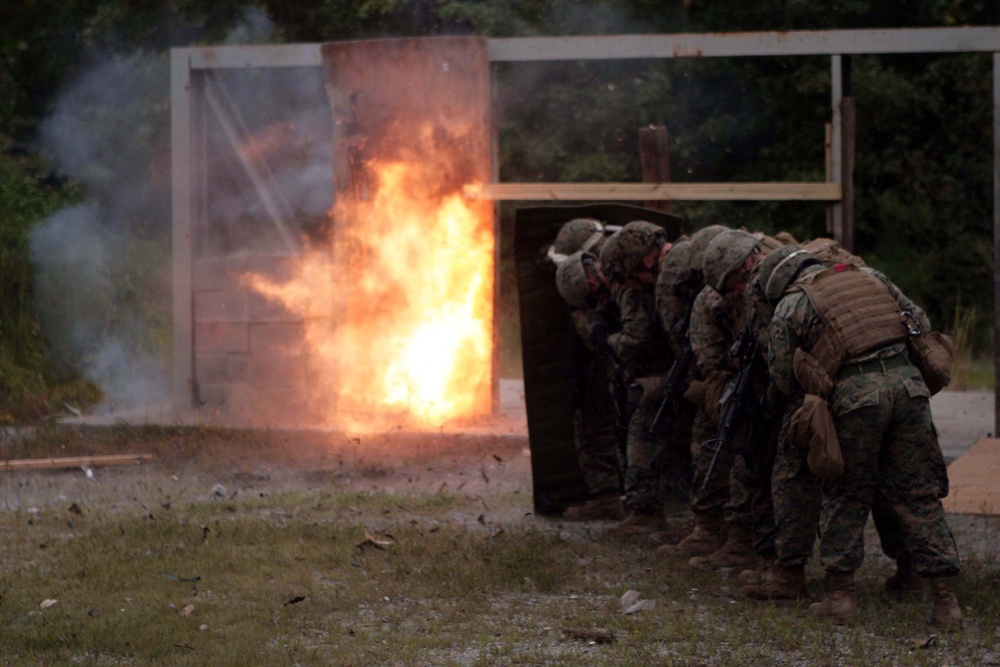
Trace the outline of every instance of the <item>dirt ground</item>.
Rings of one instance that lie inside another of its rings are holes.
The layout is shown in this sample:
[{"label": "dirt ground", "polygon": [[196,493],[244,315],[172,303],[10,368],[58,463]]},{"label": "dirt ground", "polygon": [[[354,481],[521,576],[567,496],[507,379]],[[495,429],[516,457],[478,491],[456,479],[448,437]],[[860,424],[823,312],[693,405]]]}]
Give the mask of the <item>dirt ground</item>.
[{"label": "dirt ground", "polygon": [[[506,386],[497,420],[487,427],[456,432],[414,433],[387,432],[369,435],[348,435],[318,430],[233,431],[209,428],[148,430],[120,442],[119,452],[153,454],[153,460],[136,465],[6,472],[0,495],[3,509],[14,511],[62,503],[95,504],[110,509],[140,509],[168,502],[195,502],[239,495],[338,490],[376,491],[420,495],[448,492],[477,496],[516,494],[524,497],[509,517],[492,517],[496,520],[519,520],[532,513],[531,461],[523,410],[523,390],[516,384]],[[931,403],[947,458],[951,461],[992,430],[992,392],[944,392]],[[0,432],[0,457],[8,459],[30,433]],[[76,456],[92,452],[74,451],[71,437],[58,456]],[[67,429],[87,429],[93,425],[68,424]]]}]

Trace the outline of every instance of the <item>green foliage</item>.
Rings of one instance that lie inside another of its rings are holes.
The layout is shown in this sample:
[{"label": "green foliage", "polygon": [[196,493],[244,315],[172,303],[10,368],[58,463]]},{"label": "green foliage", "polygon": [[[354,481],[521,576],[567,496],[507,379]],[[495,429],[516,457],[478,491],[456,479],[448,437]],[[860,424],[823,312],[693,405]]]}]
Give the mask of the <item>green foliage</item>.
[{"label": "green foliage", "polygon": [[40,417],[65,400],[81,403],[93,402],[95,395],[94,388],[82,383],[71,375],[58,374],[53,367],[46,342],[32,313],[34,288],[33,271],[28,252],[28,235],[32,225],[50,213],[77,200],[80,195],[77,189],[66,187],[45,177],[44,166],[37,158],[19,155],[12,150],[10,140],[0,134],[0,235],[0,373],[0,424]]}]

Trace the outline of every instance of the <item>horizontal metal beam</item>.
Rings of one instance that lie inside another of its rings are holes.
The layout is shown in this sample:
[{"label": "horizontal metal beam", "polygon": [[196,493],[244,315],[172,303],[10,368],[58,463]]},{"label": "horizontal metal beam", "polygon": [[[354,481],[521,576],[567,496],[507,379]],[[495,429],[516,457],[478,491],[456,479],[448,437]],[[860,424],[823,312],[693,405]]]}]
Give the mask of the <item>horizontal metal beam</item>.
[{"label": "horizontal metal beam", "polygon": [[[490,39],[487,44],[490,62],[564,60],[647,59],[691,57],[783,56],[976,52],[1000,52],[1000,27],[961,27],[949,28],[878,29],[739,33],[706,33],[513,38]],[[188,47],[172,51],[184,53],[189,59],[191,69],[214,69],[323,66],[319,42],[241,46]]]},{"label": "horizontal metal beam", "polygon": [[1000,27],[952,28],[888,29],[772,32],[550,37],[493,39],[489,42],[490,60],[496,62],[513,61],[635,59],[656,58],[747,56],[776,56],[973,52],[1000,52]]},{"label": "horizontal metal beam", "polygon": [[191,70],[210,69],[268,68],[293,67],[322,67],[321,43],[298,43],[296,44],[280,44],[233,46],[189,47],[172,50],[186,52],[190,59]]},{"label": "horizontal metal beam", "polygon": [[822,182],[798,183],[768,183],[501,183],[469,185],[464,188],[464,195],[471,199],[538,201],[552,201],[617,200],[632,201],[654,200],[693,201],[727,200],[766,201],[788,200],[793,201],[839,201],[842,196],[841,184]]}]

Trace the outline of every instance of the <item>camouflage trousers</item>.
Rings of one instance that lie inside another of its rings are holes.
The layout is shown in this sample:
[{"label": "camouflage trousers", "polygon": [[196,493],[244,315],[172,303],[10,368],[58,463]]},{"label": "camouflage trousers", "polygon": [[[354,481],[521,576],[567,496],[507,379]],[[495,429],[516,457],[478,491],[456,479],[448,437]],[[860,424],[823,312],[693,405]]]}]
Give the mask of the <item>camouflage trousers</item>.
[{"label": "camouflage trousers", "polygon": [[[777,443],[777,450],[771,479],[775,530],[774,543],[779,565],[786,568],[804,567],[811,557],[818,534],[822,501],[822,483],[807,467],[807,451],[790,443],[788,436],[788,416],[802,403],[796,403],[785,415]],[[873,521],[881,543],[881,549],[887,557],[904,565],[912,565],[903,536],[901,524],[883,494],[876,494],[871,510]]]},{"label": "camouflage trousers", "polygon": [[608,389],[609,362],[601,355],[592,355],[587,359],[580,393],[574,415],[575,443],[578,463],[590,493],[594,496],[621,491],[621,467],[616,439],[615,419],[616,415],[611,395]]},{"label": "camouflage trousers", "polygon": [[864,556],[863,533],[869,510],[875,505],[887,514],[878,521],[890,529],[888,550],[902,551],[920,576],[951,575],[960,571],[957,548],[939,498],[947,491],[941,477],[942,457],[931,417],[928,390],[914,367],[905,366],[880,373],[864,373],[837,382],[832,408],[845,464],[844,473],[839,479],[823,483],[823,502],[820,518],[821,533],[820,550],[821,563],[827,572],[850,572],[860,567]]},{"label": "camouflage trousers", "polygon": [[669,493],[686,494],[690,485],[691,473],[690,457],[691,427],[694,417],[694,407],[683,398],[672,400],[665,406],[651,433],[650,429],[664,398],[664,388],[660,387],[643,396],[628,425],[627,448],[627,465],[625,473],[625,504],[627,508],[645,513],[655,513],[660,511]]},{"label": "camouflage trousers", "polygon": [[742,458],[746,464],[740,468],[735,468],[734,474],[742,474],[739,484],[746,489],[749,499],[749,515],[755,553],[766,558],[773,558],[776,550],[775,541],[776,532],[771,480],[776,456],[777,442],[780,431],[780,422],[768,420],[759,424],[760,431]]}]

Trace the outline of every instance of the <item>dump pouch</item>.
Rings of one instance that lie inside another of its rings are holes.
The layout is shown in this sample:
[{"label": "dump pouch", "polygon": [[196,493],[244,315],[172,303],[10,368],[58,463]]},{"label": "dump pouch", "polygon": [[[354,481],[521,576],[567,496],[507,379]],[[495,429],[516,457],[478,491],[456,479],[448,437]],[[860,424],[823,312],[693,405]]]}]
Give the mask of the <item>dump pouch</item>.
[{"label": "dump pouch", "polygon": [[952,377],[954,354],[953,340],[945,334],[933,331],[926,333],[908,336],[907,342],[912,362],[916,365],[932,395],[936,394],[944,388],[950,381]]},{"label": "dump pouch", "polygon": [[814,394],[828,399],[832,395],[834,381],[827,369],[816,357],[800,348],[796,348],[793,357],[793,372],[797,380],[807,394]]},{"label": "dump pouch", "polygon": [[844,473],[844,461],[833,419],[828,402],[820,396],[813,394],[806,394],[803,405],[792,414],[789,435],[792,443],[808,451],[807,462],[810,469],[819,479],[830,480],[835,479]]}]

